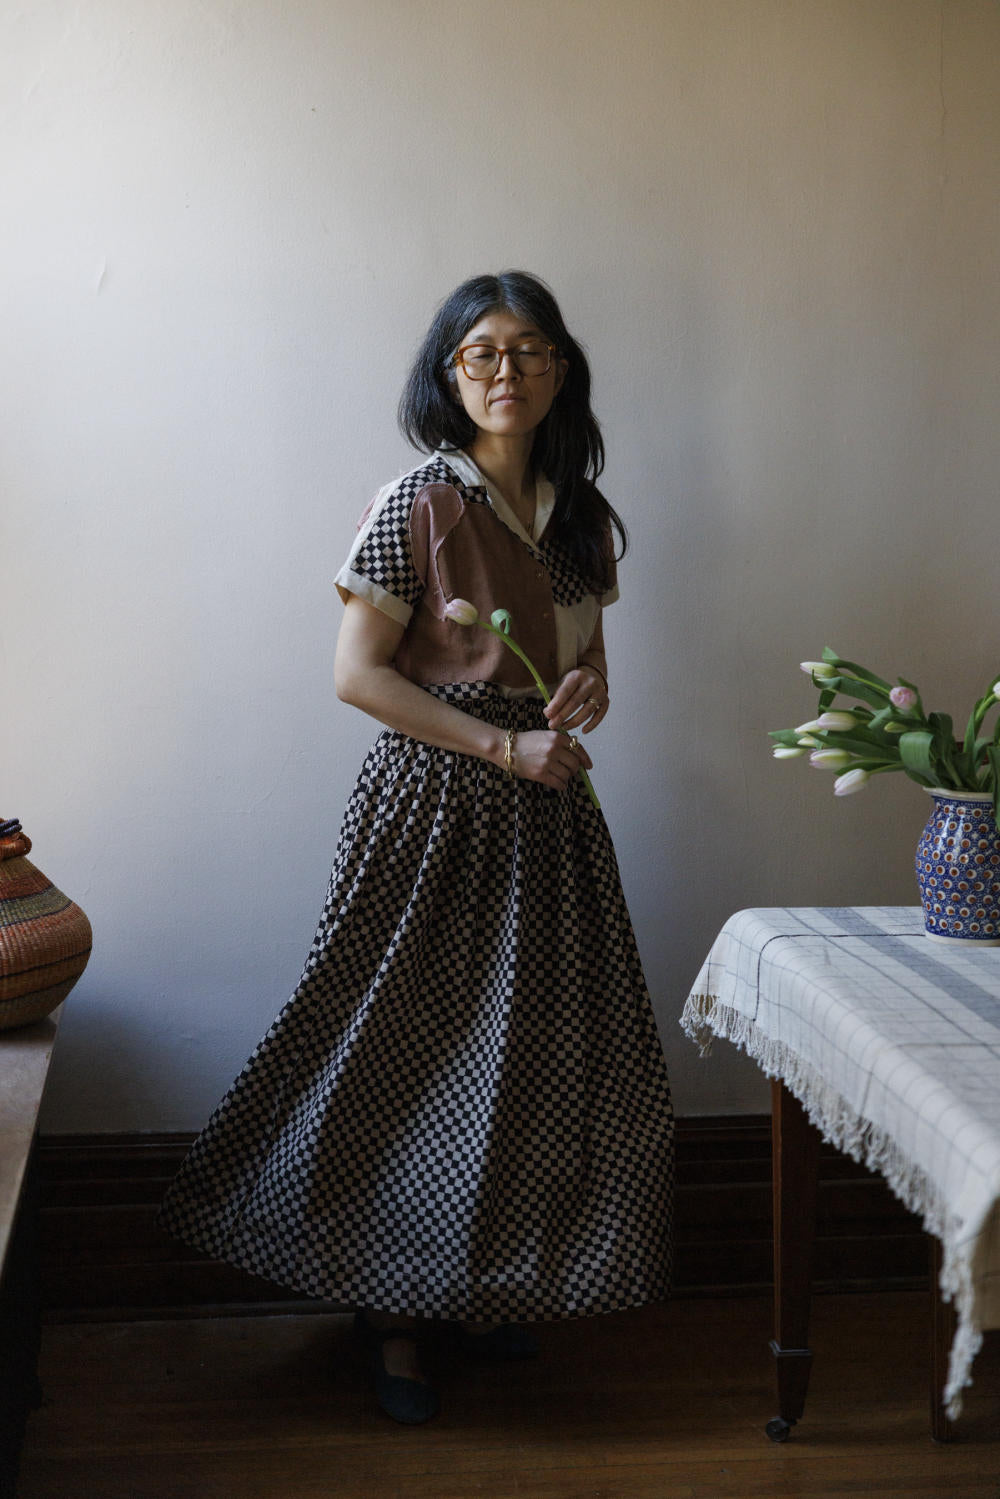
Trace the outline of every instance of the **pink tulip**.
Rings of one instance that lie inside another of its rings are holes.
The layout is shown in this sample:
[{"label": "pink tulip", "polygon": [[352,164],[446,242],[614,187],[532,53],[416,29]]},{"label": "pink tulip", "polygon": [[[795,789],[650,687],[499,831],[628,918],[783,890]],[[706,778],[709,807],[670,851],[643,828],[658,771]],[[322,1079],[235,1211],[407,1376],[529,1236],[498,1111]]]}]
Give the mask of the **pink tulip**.
[{"label": "pink tulip", "polygon": [[455,598],[447,604],[444,611],[445,616],[462,626],[471,626],[477,624],[479,620],[478,612],[474,605],[468,601],[460,598]]},{"label": "pink tulip", "polygon": [[893,705],[902,712],[909,712],[914,708],[917,702],[917,694],[913,689],[903,686],[898,686],[890,690],[889,697]]}]

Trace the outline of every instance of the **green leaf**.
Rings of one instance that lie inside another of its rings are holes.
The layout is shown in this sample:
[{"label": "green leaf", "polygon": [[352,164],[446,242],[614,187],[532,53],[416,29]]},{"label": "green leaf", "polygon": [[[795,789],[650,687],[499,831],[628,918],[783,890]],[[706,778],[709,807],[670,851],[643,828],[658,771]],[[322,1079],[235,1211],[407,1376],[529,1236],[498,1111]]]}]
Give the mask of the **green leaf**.
[{"label": "green leaf", "polygon": [[860,759],[854,761],[849,767],[845,767],[845,771],[849,769],[863,769],[872,774],[896,771],[905,768],[898,763],[888,765],[884,760],[872,759]]},{"label": "green leaf", "polygon": [[965,754],[974,758],[978,726],[977,719],[978,703],[970,715],[967,726],[963,747]]},{"label": "green leaf", "polygon": [[794,730],[781,730],[777,731],[768,731],[769,736],[778,744],[787,747],[796,747],[801,736]]},{"label": "green leaf", "polygon": [[[982,698],[974,711],[977,717],[977,733],[982,726],[990,711],[998,705],[992,691]],[[996,730],[1000,728],[1000,720],[998,720],[993,737],[996,738]]]},{"label": "green leaf", "polygon": [[994,813],[995,817],[1000,821],[1000,747],[991,745],[987,748],[987,754],[992,770],[992,787],[987,783],[983,789],[992,790]]},{"label": "green leaf", "polygon": [[823,659],[832,665],[840,667],[869,683],[885,689],[886,694],[891,690],[892,684],[861,666],[839,657],[828,648],[824,648]]},{"label": "green leaf", "polygon": [[827,731],[815,731],[814,736],[822,741],[825,747],[847,749],[853,754],[869,757],[874,754],[884,761],[894,761],[899,759],[895,743],[890,741],[885,742],[875,736],[865,737],[863,732],[825,730]]},{"label": "green leaf", "polygon": [[491,614],[491,623],[493,627],[506,635],[510,635],[511,625],[511,615],[507,609],[498,608]]},{"label": "green leaf", "polygon": [[886,705],[887,693],[879,688],[857,679],[843,676],[839,676],[830,680],[829,686],[847,696],[854,697],[880,710]]},{"label": "green leaf", "polygon": [[936,759],[945,770],[953,785],[961,785],[964,781],[963,767],[958,763],[957,748],[954,740],[953,721],[950,715],[942,713],[933,713],[928,716],[927,721],[934,737],[933,752]]},{"label": "green leaf", "polygon": [[904,768],[910,773],[932,785],[937,783],[937,775],[933,755],[934,734],[927,730],[913,730],[901,735],[898,742],[900,754]]},{"label": "green leaf", "polygon": [[891,703],[873,716],[868,726],[871,731],[883,730],[885,724],[894,720],[897,716],[897,711]]}]

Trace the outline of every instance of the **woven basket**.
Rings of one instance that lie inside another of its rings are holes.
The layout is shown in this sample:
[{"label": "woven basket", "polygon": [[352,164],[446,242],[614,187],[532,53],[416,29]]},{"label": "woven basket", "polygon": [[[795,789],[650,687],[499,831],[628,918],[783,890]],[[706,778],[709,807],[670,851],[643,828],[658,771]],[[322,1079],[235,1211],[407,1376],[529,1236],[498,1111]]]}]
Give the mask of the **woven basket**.
[{"label": "woven basket", "polygon": [[62,1002],[85,969],[92,948],[91,925],[83,911],[57,888],[25,857],[32,845],[16,820],[0,821],[0,1029],[23,1025],[46,1016]]}]

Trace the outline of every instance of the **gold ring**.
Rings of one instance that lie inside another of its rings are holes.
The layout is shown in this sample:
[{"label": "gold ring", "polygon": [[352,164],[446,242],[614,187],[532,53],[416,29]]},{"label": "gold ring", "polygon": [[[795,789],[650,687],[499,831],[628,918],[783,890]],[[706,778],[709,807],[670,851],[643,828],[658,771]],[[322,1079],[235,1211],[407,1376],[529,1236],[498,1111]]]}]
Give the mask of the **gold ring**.
[{"label": "gold ring", "polygon": [[594,709],[599,711],[601,706],[599,702],[594,697],[589,697],[586,701],[587,705],[591,705]]},{"label": "gold ring", "polygon": [[569,745],[577,755],[584,753],[583,752],[582,748],[576,739],[569,735]]}]

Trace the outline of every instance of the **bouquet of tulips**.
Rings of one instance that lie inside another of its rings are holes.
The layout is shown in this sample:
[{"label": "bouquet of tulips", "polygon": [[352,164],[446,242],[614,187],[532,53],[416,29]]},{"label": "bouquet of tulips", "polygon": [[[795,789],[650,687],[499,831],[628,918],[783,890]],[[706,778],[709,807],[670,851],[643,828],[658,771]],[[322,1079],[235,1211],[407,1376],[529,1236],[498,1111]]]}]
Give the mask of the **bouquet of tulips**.
[{"label": "bouquet of tulips", "polygon": [[[925,713],[918,688],[900,677],[894,685],[825,647],[822,660],[799,663],[819,690],[818,716],[794,729],[771,731],[775,759],[790,759],[808,755],[812,767],[835,772],[834,793],[843,796],[861,789],[876,774],[901,770],[922,786],[992,794],[995,812],[1000,816],[1000,717],[990,734],[982,732],[987,713],[1000,701],[1000,681],[996,681],[973,707],[962,742],[954,738],[952,717],[942,713]],[[838,695],[858,700],[850,709],[832,707]]]}]

